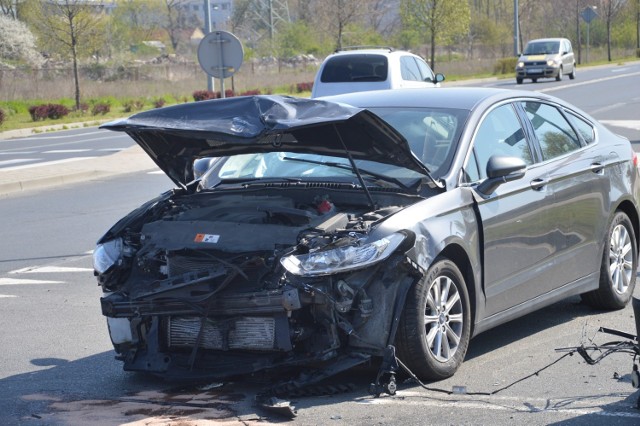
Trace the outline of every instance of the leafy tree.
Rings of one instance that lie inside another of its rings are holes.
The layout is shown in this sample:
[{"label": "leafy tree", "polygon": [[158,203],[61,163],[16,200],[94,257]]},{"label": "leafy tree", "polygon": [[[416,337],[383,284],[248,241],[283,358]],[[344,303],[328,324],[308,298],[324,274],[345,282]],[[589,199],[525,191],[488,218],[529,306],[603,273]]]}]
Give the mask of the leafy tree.
[{"label": "leafy tree", "polygon": [[32,19],[32,24],[39,32],[43,41],[50,47],[64,56],[72,60],[75,89],[75,108],[80,110],[80,89],[78,67],[78,63],[81,55],[93,50],[103,35],[104,27],[101,23],[105,15],[91,4],[82,0],[59,0],[54,2],[47,2],[33,1],[28,4],[30,8],[27,12]]},{"label": "leafy tree", "polygon": [[298,21],[287,25],[276,35],[276,43],[281,57],[292,57],[301,53],[313,54],[321,51],[321,46],[317,39],[314,37],[313,32],[306,22],[302,21]]},{"label": "leafy tree", "polygon": [[33,65],[38,65],[42,63],[42,56],[37,52],[36,45],[36,40],[34,36],[25,24],[15,19],[9,15],[0,14],[0,59],[5,59],[18,61],[23,60]]},{"label": "leafy tree", "polygon": [[402,0],[401,5],[401,13],[402,19],[405,25],[412,26],[427,35],[430,46],[430,67],[435,70],[435,50],[437,44],[447,44],[453,41],[455,37],[468,33],[470,21],[470,12],[469,5],[467,0]]},{"label": "leafy tree", "polygon": [[[112,15],[110,29],[112,42],[114,46],[123,50],[127,50],[132,46],[147,40],[153,40],[158,38],[158,29],[162,28],[164,11],[162,2],[158,0],[124,0],[119,2]],[[168,39],[163,37],[165,41]]]}]

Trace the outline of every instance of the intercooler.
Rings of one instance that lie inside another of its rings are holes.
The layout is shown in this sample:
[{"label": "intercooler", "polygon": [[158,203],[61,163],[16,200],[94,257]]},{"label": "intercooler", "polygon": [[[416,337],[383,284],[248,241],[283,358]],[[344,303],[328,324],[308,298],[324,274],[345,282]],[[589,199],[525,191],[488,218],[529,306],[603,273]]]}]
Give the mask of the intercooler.
[{"label": "intercooler", "polygon": [[288,350],[290,343],[287,339],[278,338],[278,322],[286,328],[284,336],[288,336],[288,327],[276,318],[272,317],[240,317],[218,320],[207,318],[203,323],[202,318],[194,317],[170,317],[167,322],[167,342],[169,349],[188,348],[193,348],[199,339],[199,348],[211,350],[242,350],[271,351]]}]

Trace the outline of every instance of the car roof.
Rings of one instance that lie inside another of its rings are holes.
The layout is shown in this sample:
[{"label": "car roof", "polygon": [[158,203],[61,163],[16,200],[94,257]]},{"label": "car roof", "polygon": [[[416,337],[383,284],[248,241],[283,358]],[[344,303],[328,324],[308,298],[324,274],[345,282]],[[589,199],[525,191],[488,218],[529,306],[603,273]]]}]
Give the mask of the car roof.
[{"label": "car roof", "polygon": [[556,41],[569,40],[566,38],[540,38],[538,39],[533,39],[528,41],[528,43],[533,42],[541,42]]},{"label": "car roof", "polygon": [[387,56],[409,55],[418,56],[408,51],[402,50],[396,50],[392,48],[358,48],[356,49],[351,49],[339,50],[331,54],[327,58],[335,56],[359,55],[368,54],[377,54]]},{"label": "car roof", "polygon": [[437,90],[427,89],[406,89],[357,92],[317,98],[334,102],[349,104],[353,106],[364,108],[399,107],[416,107],[449,108],[472,110],[477,105],[486,100],[497,100],[519,97],[550,99],[548,96],[528,91],[508,89],[473,87],[445,87]]}]

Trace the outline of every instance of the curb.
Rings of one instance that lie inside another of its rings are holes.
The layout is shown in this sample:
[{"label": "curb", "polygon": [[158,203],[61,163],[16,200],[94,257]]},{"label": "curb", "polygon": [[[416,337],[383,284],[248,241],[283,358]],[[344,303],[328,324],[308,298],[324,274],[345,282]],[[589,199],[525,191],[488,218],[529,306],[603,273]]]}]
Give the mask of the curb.
[{"label": "curb", "polygon": [[48,188],[61,185],[86,181],[109,176],[146,171],[159,170],[154,161],[137,145],[122,151],[106,156],[85,159],[81,161],[45,166],[36,166],[22,169],[4,170],[0,169],[0,198],[27,191]]}]

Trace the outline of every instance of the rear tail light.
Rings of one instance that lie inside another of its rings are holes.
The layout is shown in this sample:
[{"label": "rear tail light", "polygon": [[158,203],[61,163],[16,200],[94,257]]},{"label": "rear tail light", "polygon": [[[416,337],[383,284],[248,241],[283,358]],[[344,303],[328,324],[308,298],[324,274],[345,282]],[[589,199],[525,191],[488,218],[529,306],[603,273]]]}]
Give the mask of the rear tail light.
[{"label": "rear tail light", "polygon": [[632,158],[634,167],[638,167],[638,154],[632,149]]}]

